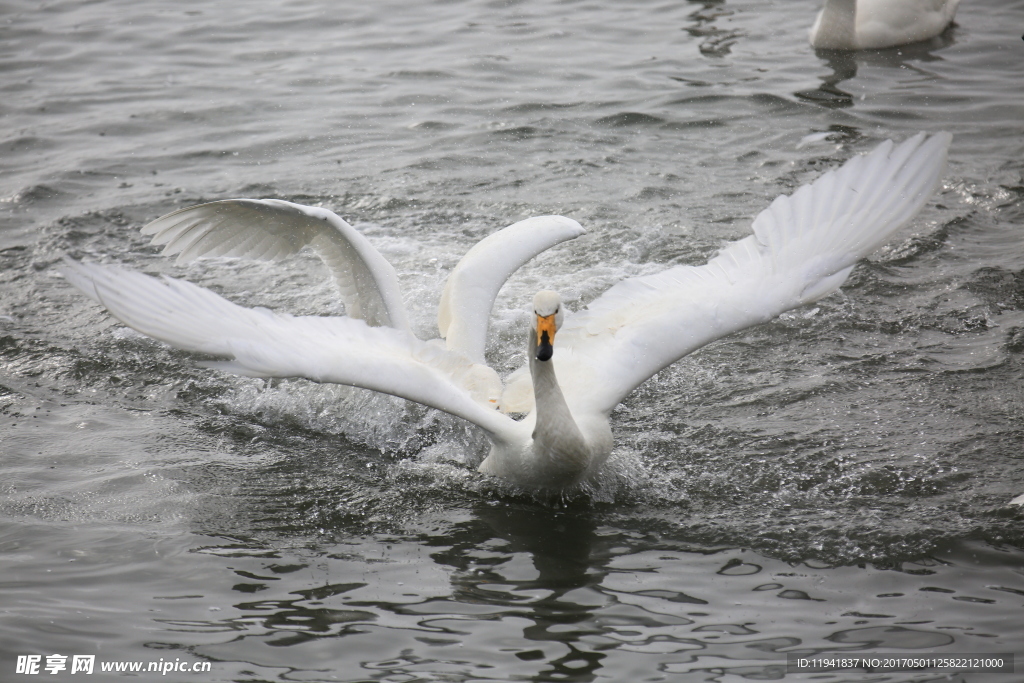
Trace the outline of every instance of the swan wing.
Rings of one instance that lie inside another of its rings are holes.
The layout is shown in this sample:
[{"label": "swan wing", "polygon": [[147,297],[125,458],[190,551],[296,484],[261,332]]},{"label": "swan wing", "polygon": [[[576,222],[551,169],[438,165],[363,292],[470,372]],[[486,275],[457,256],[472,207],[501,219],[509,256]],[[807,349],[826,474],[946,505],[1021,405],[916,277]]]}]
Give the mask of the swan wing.
[{"label": "swan wing", "polygon": [[345,317],[290,316],[259,308],[250,309],[233,304],[207,289],[168,276],[161,279],[115,267],[81,263],[65,257],[63,273],[71,283],[106,307],[115,318],[140,332],[178,348],[229,359],[206,364],[232,373],[255,377],[300,377],[319,382],[344,384],[398,396],[456,415],[478,425],[500,440],[509,436],[515,422],[495,410],[502,385],[492,369],[473,363],[460,354],[446,350],[438,343],[422,342],[408,332],[386,327],[371,327],[363,321]]},{"label": "swan wing", "polygon": [[[703,267],[678,266],[653,275],[625,280],[615,285],[585,309],[569,318],[556,337],[554,357],[557,376],[570,405],[607,414],[636,387],[667,365],[718,338],[771,319],[785,311],[831,294],[844,282],[857,261],[877,249],[920,210],[939,185],[951,139],[947,132],[927,138],[922,133],[896,146],[888,140],[868,154],[855,157],[789,196],[780,196],[753,221],[753,234],[730,244]],[[505,392],[516,391],[513,381]]]},{"label": "swan wing", "polygon": [[469,250],[448,276],[438,307],[438,323],[440,334],[445,339],[448,348],[462,353],[477,363],[483,363],[489,316],[498,292],[507,279],[517,270],[536,255],[557,244],[584,234],[584,229],[574,220],[560,216],[539,216],[520,221],[485,238]]},{"label": "swan wing", "polygon": [[280,200],[230,199],[184,208],[158,218],[142,228],[142,234],[153,235],[152,244],[164,245],[164,255],[176,255],[179,264],[201,257],[224,256],[244,257],[263,260],[276,260],[298,252],[304,246],[311,246],[331,270],[349,316],[365,320],[370,325],[409,329],[395,270],[365,237],[344,220],[329,210]]}]

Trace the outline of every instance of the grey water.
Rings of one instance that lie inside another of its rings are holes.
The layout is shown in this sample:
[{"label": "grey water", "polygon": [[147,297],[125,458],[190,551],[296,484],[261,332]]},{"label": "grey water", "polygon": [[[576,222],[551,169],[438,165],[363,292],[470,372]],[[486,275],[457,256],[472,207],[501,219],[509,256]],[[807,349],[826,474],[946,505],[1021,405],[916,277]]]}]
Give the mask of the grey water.
[{"label": "grey water", "polygon": [[[49,655],[95,656],[94,680],[315,681],[1018,681],[1024,673],[1024,511],[1009,504],[1024,485],[1024,1],[963,0],[955,27],[928,43],[860,54],[814,52],[805,37],[818,6],[814,0],[632,2],[449,0],[421,3],[296,0],[213,3],[11,0],[0,9],[0,680],[74,680],[85,674],[45,670]],[[273,264],[219,258],[177,267],[139,234],[139,226],[178,207],[229,197],[272,197],[329,207],[357,226],[397,268],[418,335],[436,337],[434,308],[447,272],[478,239],[525,216],[558,213],[580,220],[589,234],[545,253],[513,277],[496,303],[487,356],[503,372],[521,364],[525,307],[537,288],[555,288],[577,309],[619,280],[681,263],[702,263],[726,241],[742,237],[762,207],[882,140],[943,130],[954,134],[948,171],[935,200],[882,250],[858,266],[841,293],[700,350],[650,380],[614,412],[615,453],[597,490],[559,500],[534,499],[475,473],[484,440],[457,420],[390,397],[300,381],[263,382],[206,371],[197,359],[127,330],[62,280],[57,265],[63,255],[190,279],[240,304],[304,314],[341,315],[325,269],[311,253]],[[1017,674],[944,671],[789,673],[787,653],[1017,654]],[[102,662],[210,664],[206,673],[103,673]],[[40,674],[17,673],[27,656],[40,656]]]}]

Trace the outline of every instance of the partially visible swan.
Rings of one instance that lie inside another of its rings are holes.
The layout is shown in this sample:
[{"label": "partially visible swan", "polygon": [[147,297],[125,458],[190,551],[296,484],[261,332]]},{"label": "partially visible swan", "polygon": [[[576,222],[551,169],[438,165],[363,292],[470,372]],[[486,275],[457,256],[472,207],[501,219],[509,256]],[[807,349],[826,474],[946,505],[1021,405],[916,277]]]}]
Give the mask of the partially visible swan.
[{"label": "partially visible swan", "polygon": [[856,50],[885,48],[925,40],[941,34],[952,22],[960,0],[825,0],[825,4],[810,31],[810,43],[814,48],[825,49]]},{"label": "partially visible swan", "polygon": [[[330,211],[274,200],[228,200],[183,209],[159,218],[142,229],[181,260],[216,254],[276,259],[311,244],[333,271],[346,305],[347,317],[296,316],[237,306],[204,288],[167,277],[160,280],[139,273],[66,259],[65,277],[127,325],[179,348],[224,357],[208,366],[252,377],[300,377],[355,386],[400,396],[459,416],[486,430],[493,447],[478,469],[529,489],[565,490],[593,478],[613,450],[609,414],[622,399],[656,372],[705,344],[831,294],[845,281],[858,260],[875,251],[922,208],[941,181],[951,136],[942,132],[929,138],[922,133],[896,146],[889,140],[787,196],[780,196],[753,221],[753,234],[728,245],[705,266],[680,266],[618,283],[580,312],[570,315],[555,292],[541,291],[534,298],[531,328],[527,332],[528,365],[503,382],[484,360],[488,316],[498,290],[510,274],[539,252],[584,233],[577,221],[557,216],[531,218],[492,234],[469,251],[449,275],[437,317],[443,341],[423,342],[410,333],[394,270],[361,234]],[[519,422],[503,413],[529,413]]]}]

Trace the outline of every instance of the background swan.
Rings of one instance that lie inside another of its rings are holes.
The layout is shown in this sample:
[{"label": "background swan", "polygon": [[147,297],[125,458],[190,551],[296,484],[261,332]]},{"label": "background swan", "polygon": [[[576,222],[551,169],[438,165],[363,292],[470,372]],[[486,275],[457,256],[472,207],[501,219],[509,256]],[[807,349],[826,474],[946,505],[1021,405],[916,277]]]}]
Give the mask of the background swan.
[{"label": "background swan", "polygon": [[[142,230],[181,260],[213,254],[278,259],[311,244],[331,268],[349,312],[347,317],[294,316],[237,306],[208,290],[183,281],[66,260],[65,277],[127,325],[176,347],[227,358],[205,365],[252,377],[299,377],[356,386],[399,396],[460,416],[486,430],[493,447],[479,469],[530,489],[565,490],[594,477],[613,449],[609,413],[628,394],[656,372],[707,343],[833,293],[847,278],[857,261],[877,249],[920,210],[941,181],[951,136],[942,132],[929,138],[922,133],[896,146],[889,140],[787,196],[780,196],[753,221],[753,234],[728,245],[705,266],[678,266],[650,276],[623,280],[579,312],[570,316],[555,292],[541,292],[533,299],[533,323],[527,335],[528,364],[503,382],[483,360],[488,316],[498,290],[509,275],[540,251],[584,233],[576,221],[556,216],[532,218],[496,232],[470,250],[449,276],[439,309],[439,328],[446,341],[420,341],[409,330],[395,272],[364,237],[330,211],[274,200],[229,200],[183,209],[158,219]],[[505,413],[528,413],[519,422]]]},{"label": "background swan", "polygon": [[885,48],[929,39],[943,32],[953,20],[960,0],[826,0],[810,31],[810,43],[814,48],[852,50]]}]

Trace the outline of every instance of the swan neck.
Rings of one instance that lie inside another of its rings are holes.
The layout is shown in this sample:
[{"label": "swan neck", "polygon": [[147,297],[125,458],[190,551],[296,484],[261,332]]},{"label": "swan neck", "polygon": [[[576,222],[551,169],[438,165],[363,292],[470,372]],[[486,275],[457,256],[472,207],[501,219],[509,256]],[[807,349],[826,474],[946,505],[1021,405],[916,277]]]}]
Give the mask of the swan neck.
[{"label": "swan neck", "polygon": [[529,348],[530,367],[535,397],[535,426],[533,434],[533,450],[536,456],[545,462],[548,467],[563,471],[568,476],[574,476],[585,470],[589,462],[587,443],[570,411],[556,377],[553,360],[541,361],[536,359],[536,335],[532,333]]},{"label": "swan neck", "polygon": [[814,47],[821,49],[855,49],[856,31],[857,0],[826,0],[815,27]]}]

